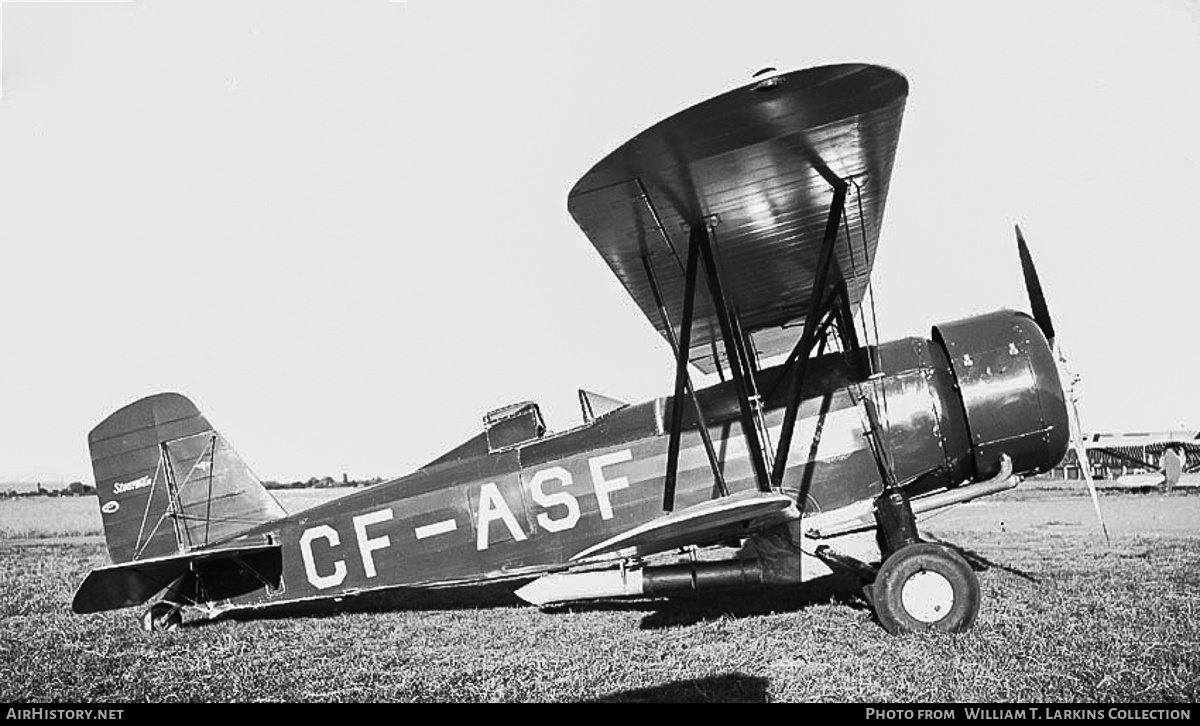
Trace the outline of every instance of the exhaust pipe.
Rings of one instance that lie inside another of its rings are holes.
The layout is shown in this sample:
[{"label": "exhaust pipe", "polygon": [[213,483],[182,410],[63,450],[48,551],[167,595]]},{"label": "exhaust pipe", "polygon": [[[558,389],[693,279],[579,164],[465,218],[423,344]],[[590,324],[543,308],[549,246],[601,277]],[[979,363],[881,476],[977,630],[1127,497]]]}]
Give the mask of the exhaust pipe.
[{"label": "exhaust pipe", "polygon": [[757,559],[745,559],[710,562],[700,562],[576,573],[561,573],[544,576],[518,589],[515,594],[525,601],[538,606],[552,603],[616,597],[648,596],[657,597],[675,595],[704,590],[762,585],[765,579]]}]

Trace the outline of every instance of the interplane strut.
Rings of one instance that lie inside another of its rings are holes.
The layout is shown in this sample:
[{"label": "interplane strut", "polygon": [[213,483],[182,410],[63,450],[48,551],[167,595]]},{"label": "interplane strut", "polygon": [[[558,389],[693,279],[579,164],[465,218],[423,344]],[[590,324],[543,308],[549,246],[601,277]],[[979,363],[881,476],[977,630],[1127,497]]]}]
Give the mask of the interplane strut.
[{"label": "interplane strut", "polygon": [[[684,306],[676,357],[676,382],[673,400],[663,506],[668,513],[673,509],[682,427],[683,397],[689,385],[687,366],[695,304],[699,263],[703,260],[708,288],[715,309],[740,408],[741,423],[759,490],[765,492],[771,491],[766,462],[753,407],[751,403],[752,372],[743,349],[739,350],[735,325],[721,283],[720,275],[712,251],[709,225],[705,222],[691,227],[685,275]],[[719,469],[714,457],[711,462],[716,473]],[[706,428],[702,416],[699,421],[702,432]]]},{"label": "interplane strut", "polygon": [[827,221],[810,305],[802,335],[789,359],[796,361],[795,385],[787,406],[770,481],[775,486],[781,486],[786,467],[807,369],[807,363],[816,341],[830,270],[834,259],[833,251],[837,238],[848,185],[838,178],[834,186],[834,194]]}]

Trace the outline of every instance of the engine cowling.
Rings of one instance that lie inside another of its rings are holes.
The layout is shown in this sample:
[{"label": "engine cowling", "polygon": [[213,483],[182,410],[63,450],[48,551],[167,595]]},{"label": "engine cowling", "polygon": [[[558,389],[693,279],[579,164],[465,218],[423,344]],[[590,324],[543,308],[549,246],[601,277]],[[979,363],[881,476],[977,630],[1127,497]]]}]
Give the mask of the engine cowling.
[{"label": "engine cowling", "polygon": [[1000,468],[1000,454],[1007,454],[1013,459],[1014,471],[1023,474],[1041,473],[1057,465],[1065,455],[1069,442],[1069,420],[1062,384],[1050,346],[1034,320],[1025,314],[1008,309],[934,326],[933,339],[945,351],[964,412],[974,465],[974,480],[992,477]]}]

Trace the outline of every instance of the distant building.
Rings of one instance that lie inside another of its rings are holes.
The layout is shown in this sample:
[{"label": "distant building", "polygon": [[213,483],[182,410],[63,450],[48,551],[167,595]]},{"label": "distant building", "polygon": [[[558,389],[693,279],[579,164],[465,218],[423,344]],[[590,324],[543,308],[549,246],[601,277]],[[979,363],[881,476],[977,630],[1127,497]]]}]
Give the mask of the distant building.
[{"label": "distant building", "polygon": [[78,481],[70,483],[67,488],[68,495],[79,496],[94,494],[95,490],[94,486],[85,484]]},{"label": "distant building", "polygon": [[[1100,479],[1115,479],[1133,474],[1168,472],[1177,481],[1179,475],[1200,471],[1200,431],[1169,431],[1165,432],[1095,433],[1085,435],[1083,441],[1094,476]],[[1079,479],[1083,477],[1077,456],[1072,447],[1063,462],[1051,472],[1055,478]]]}]

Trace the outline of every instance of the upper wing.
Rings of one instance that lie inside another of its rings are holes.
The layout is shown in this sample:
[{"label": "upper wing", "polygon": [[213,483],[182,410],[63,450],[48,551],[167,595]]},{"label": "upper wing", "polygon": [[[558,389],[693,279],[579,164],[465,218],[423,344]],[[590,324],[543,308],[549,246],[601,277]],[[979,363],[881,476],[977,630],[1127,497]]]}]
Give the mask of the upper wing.
[{"label": "upper wing", "polygon": [[1096,433],[1086,434],[1083,438],[1084,447],[1088,449],[1122,448],[1160,448],[1172,445],[1192,447],[1200,446],[1200,432],[1192,430],[1182,430],[1178,431],[1123,433]]},{"label": "upper wing", "polygon": [[[567,201],[570,213],[661,335],[668,336],[649,283],[646,264],[652,267],[674,326],[681,322],[688,229],[716,214],[715,247],[725,290],[760,355],[768,357],[787,352],[799,334],[789,328],[802,324],[811,298],[825,225],[833,195],[830,179],[854,180],[845,207],[847,225],[837,243],[831,286],[844,280],[852,306],[858,307],[869,280],[907,93],[905,77],[887,68],[857,64],[819,67],[787,74],[715,97],[672,116],[632,139],[595,165],[573,188]],[[698,297],[689,359],[703,370],[712,372],[719,331],[708,295]]]}]

